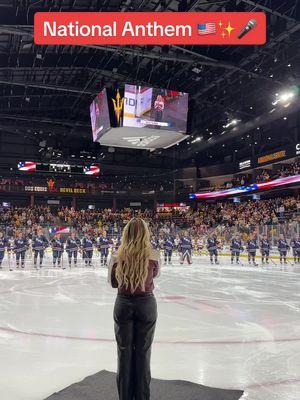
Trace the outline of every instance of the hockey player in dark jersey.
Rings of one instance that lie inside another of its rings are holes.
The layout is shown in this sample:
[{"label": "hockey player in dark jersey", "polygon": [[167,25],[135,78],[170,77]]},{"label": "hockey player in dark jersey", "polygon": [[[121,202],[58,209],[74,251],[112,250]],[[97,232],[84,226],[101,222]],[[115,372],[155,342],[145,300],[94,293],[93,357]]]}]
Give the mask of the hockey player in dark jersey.
[{"label": "hockey player in dark jersey", "polygon": [[86,233],[82,240],[83,260],[84,258],[85,266],[91,267],[92,265],[93,250],[94,246],[94,241],[89,233]]},{"label": "hockey player in dark jersey", "polygon": [[56,262],[59,269],[61,266],[61,264],[64,270],[66,266],[62,265],[62,257],[64,249],[64,244],[60,233],[57,233],[54,237],[51,242],[51,244],[53,255],[53,267],[56,267]]},{"label": "hockey player in dark jersey", "polygon": [[71,236],[67,239],[66,244],[66,251],[68,255],[68,259],[69,267],[70,269],[72,266],[72,259],[73,257],[74,267],[77,267],[77,263],[78,251],[80,249],[81,245],[80,239],[76,236],[76,232],[72,231],[74,232],[71,232]]},{"label": "hockey player in dark jersey", "polygon": [[277,245],[280,257],[280,263],[282,264],[283,260],[285,265],[286,263],[287,265],[287,253],[290,247],[287,242],[283,235],[281,234],[279,237],[279,239]]},{"label": "hockey player in dark jersey", "polygon": [[253,265],[257,266],[259,264],[257,264],[255,259],[256,257],[256,253],[257,247],[258,249],[257,242],[255,236],[254,234],[247,242],[248,261],[248,262],[250,265],[252,260]]},{"label": "hockey player in dark jersey", "polygon": [[293,253],[294,263],[300,263],[300,238],[294,237],[291,241],[290,245],[292,249]]},{"label": "hockey player in dark jersey", "polygon": [[2,263],[4,258],[5,252],[10,250],[10,245],[8,240],[4,235],[2,231],[0,231],[0,269],[2,269]]},{"label": "hockey player in dark jersey", "polygon": [[164,253],[164,264],[168,264],[166,263],[172,264],[172,255],[174,247],[174,239],[172,236],[168,235],[166,235],[164,239],[163,245]]},{"label": "hockey player in dark jersey", "polygon": [[14,241],[13,245],[13,249],[16,255],[16,267],[19,268],[20,266],[20,260],[21,262],[21,268],[25,268],[25,259],[26,251],[28,248],[28,242],[23,233],[22,232],[18,232]]},{"label": "hockey player in dark jersey", "polygon": [[187,235],[187,232],[185,232],[183,236],[180,239],[179,245],[180,259],[180,264],[183,264],[185,260],[186,258],[188,263],[188,264],[192,264],[192,242],[191,237]]},{"label": "hockey player in dark jersey", "polygon": [[121,235],[119,234],[118,233],[115,247],[115,250],[116,252],[119,248],[121,244]]},{"label": "hockey player in dark jersey", "polygon": [[174,240],[174,252],[175,250],[178,254],[180,253],[179,248],[180,241],[180,237],[177,235]]},{"label": "hockey player in dark jersey", "polygon": [[269,263],[270,249],[270,243],[267,237],[267,235],[263,235],[260,242],[260,247],[262,264],[266,263],[265,262],[265,260],[267,264]]},{"label": "hockey player in dark jersey", "polygon": [[98,248],[100,255],[101,266],[107,266],[107,261],[109,253],[109,249],[111,242],[107,237],[107,235],[106,231],[103,231],[101,236],[99,237],[98,242]]},{"label": "hockey player in dark jersey", "polygon": [[218,248],[220,244],[217,239],[216,235],[211,235],[207,240],[207,249],[209,253],[211,265],[214,261],[216,265],[217,263],[218,265]]},{"label": "hockey player in dark jersey", "polygon": [[231,255],[231,263],[232,265],[235,257],[235,259],[236,263],[239,264],[240,254],[243,249],[241,240],[239,236],[237,235],[236,237],[232,239],[230,247]]},{"label": "hockey player in dark jersey", "polygon": [[151,242],[152,248],[156,250],[160,250],[159,240],[156,236],[152,235],[151,238]]},{"label": "hockey player in dark jersey", "polygon": [[37,234],[36,236],[33,236],[32,241],[32,249],[34,253],[34,268],[37,268],[37,260],[39,256],[39,267],[42,268],[42,266],[44,255],[45,250],[49,245],[48,241],[43,233],[42,229],[38,229]]}]

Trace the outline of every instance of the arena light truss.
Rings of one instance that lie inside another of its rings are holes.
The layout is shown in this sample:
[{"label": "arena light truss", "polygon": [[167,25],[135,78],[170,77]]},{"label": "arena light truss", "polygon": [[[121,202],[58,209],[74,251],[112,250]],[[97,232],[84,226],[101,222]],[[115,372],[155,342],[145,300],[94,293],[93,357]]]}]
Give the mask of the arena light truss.
[{"label": "arena light truss", "polygon": [[202,200],[206,200],[210,199],[210,200],[242,195],[246,194],[250,194],[254,192],[260,191],[264,191],[276,188],[283,186],[297,184],[295,183],[300,183],[300,174],[292,176],[281,178],[262,183],[257,183],[247,186],[242,186],[225,190],[199,193],[190,194],[189,197],[191,199]]}]

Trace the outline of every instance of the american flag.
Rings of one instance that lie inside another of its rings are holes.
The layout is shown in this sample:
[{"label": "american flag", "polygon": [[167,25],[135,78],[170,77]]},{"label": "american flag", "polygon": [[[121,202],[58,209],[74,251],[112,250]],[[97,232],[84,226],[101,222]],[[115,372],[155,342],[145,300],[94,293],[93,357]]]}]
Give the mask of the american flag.
[{"label": "american flag", "polygon": [[198,24],[198,33],[199,35],[203,35],[216,34],[216,24],[214,23],[200,23],[202,24]]},{"label": "american flag", "polygon": [[70,232],[70,228],[68,227],[51,227],[53,228],[49,228],[49,233],[53,235],[57,234],[58,233],[68,233]]},{"label": "american flag", "polygon": [[35,172],[36,170],[37,163],[36,162],[26,161],[25,162],[21,161],[18,164],[18,170],[22,171],[31,172]]},{"label": "american flag", "polygon": [[243,194],[246,194],[257,191],[261,191],[270,189],[282,186],[287,185],[295,184],[300,182],[300,174],[292,176],[280,178],[266,182],[267,183],[260,183],[252,184],[248,186],[244,186],[218,191],[206,192],[190,194],[189,197],[191,199],[211,199],[222,198],[227,196],[231,196]]},{"label": "american flag", "polygon": [[88,166],[84,167],[84,174],[94,176],[98,176],[100,173],[100,167],[96,165],[90,165],[92,166]]}]

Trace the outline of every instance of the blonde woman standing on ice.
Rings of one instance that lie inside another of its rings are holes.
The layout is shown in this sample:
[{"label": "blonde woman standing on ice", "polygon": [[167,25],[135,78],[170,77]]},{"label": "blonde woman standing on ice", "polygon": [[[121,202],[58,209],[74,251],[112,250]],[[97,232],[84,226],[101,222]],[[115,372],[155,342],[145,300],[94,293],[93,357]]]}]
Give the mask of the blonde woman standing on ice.
[{"label": "blonde woman standing on ice", "polygon": [[114,313],[115,334],[118,348],[118,362],[117,383],[120,400],[150,400],[150,385],[151,377],[150,366],[151,348],[154,336],[157,316],[157,307],[156,300],[153,294],[154,286],[153,279],[159,275],[160,261],[158,251],[152,249],[150,241],[150,234],[147,224],[141,218],[133,218],[124,229],[121,244],[116,255],[112,257],[109,268],[109,280],[113,288],[118,288],[118,293],[115,304]]}]

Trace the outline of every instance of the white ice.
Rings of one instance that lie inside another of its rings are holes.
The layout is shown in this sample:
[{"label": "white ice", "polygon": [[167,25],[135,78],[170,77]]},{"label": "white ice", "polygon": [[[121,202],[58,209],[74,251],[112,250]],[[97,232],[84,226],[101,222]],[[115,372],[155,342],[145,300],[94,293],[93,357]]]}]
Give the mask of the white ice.
[{"label": "white ice", "polygon": [[[245,389],[244,400],[300,400],[300,267],[289,265],[282,269],[277,265],[263,267],[230,266],[227,259],[222,260],[220,266],[210,266],[204,256],[191,266],[177,264],[163,268],[161,277],[157,280],[155,293],[158,301],[159,316],[152,358],[152,377],[171,379],[182,379],[215,387]],[[26,270],[8,272],[7,262],[0,274],[0,400],[41,400],[53,393],[102,369],[116,371],[116,349],[114,338],[112,316],[115,293],[106,282],[107,270],[100,269],[98,260],[96,269],[57,270],[48,267],[35,272],[27,261]]]}]

